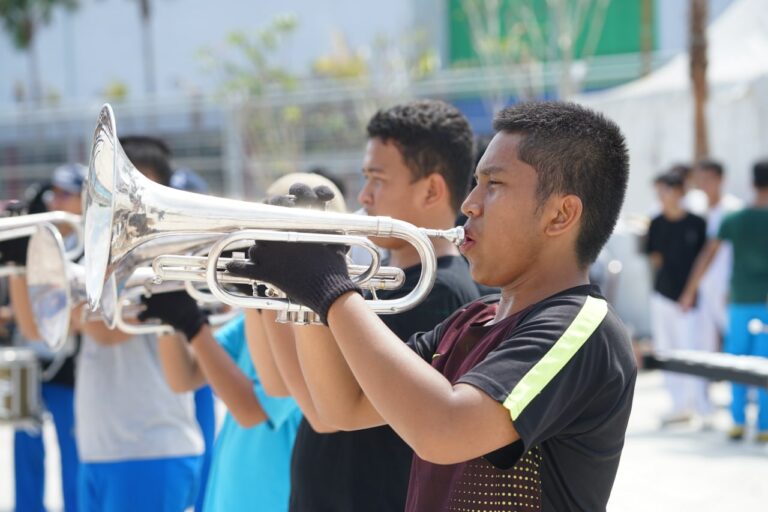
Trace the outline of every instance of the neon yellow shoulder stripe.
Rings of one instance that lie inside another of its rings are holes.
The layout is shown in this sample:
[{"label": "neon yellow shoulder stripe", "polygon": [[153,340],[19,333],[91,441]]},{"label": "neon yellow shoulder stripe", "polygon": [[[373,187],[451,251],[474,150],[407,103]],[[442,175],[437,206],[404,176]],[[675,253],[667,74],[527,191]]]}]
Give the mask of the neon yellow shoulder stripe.
[{"label": "neon yellow shoulder stripe", "polygon": [[573,321],[563,334],[544,356],[527,372],[510,393],[502,405],[510,411],[511,419],[515,421],[527,406],[544,388],[579,350],[600,324],[607,314],[608,306],[605,300],[587,296],[586,302]]}]

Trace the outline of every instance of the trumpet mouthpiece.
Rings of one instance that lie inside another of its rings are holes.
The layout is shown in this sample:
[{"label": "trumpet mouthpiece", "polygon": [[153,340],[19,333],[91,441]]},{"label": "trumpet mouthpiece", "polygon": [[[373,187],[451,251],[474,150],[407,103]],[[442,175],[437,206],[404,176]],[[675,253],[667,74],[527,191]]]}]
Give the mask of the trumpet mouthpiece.
[{"label": "trumpet mouthpiece", "polygon": [[459,247],[464,241],[465,235],[463,227],[457,227],[446,230],[422,229],[422,232],[427,236],[431,238],[441,238],[449,241]]}]

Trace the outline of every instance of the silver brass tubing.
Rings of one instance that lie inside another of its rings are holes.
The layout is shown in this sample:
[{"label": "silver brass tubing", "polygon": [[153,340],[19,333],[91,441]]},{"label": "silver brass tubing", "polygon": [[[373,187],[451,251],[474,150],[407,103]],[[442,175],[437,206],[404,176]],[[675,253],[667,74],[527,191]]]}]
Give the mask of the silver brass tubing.
[{"label": "silver brass tubing", "polygon": [[31,236],[35,231],[37,226],[44,223],[57,224],[67,224],[71,226],[75,234],[77,242],[73,248],[65,253],[68,260],[72,260],[78,257],[83,253],[84,243],[83,221],[81,216],[62,211],[53,211],[44,213],[24,215],[0,218],[0,241],[8,240],[25,236]]},{"label": "silver brass tubing", "polygon": [[[412,291],[400,298],[384,300],[368,300],[368,304],[375,313],[392,314],[408,310],[423,300],[432,288],[435,279],[436,261],[433,246],[426,235],[408,223],[388,218],[390,234],[405,240],[415,247],[422,262],[422,270],[419,281]],[[218,268],[210,263],[205,271],[210,292],[224,303],[238,307],[282,311],[309,311],[305,307],[292,303],[290,299],[278,298],[243,297],[228,292],[220,286]],[[284,240],[285,233],[256,230],[248,230],[234,233],[220,239],[214,244],[209,253],[209,261],[217,261],[220,254],[232,243],[243,239],[258,240]]]}]

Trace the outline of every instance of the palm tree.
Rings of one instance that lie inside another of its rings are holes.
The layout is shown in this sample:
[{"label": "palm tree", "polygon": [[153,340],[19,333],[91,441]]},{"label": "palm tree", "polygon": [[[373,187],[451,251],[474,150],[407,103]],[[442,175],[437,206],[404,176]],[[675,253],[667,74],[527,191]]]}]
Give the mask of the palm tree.
[{"label": "palm tree", "polygon": [[708,5],[707,0],[690,0],[690,34],[689,38],[690,58],[690,73],[694,98],[694,159],[698,160],[707,157],[709,152],[708,141],[708,130],[706,116],[706,106],[708,95],[708,88],[706,75],[707,71],[707,40],[706,27],[708,16]]},{"label": "palm tree", "polygon": [[21,51],[26,51],[29,61],[29,97],[33,104],[40,105],[42,97],[41,84],[37,54],[35,45],[37,33],[40,28],[50,22],[54,9],[59,6],[72,10],[78,6],[78,0],[0,0],[0,18],[15,47]]}]

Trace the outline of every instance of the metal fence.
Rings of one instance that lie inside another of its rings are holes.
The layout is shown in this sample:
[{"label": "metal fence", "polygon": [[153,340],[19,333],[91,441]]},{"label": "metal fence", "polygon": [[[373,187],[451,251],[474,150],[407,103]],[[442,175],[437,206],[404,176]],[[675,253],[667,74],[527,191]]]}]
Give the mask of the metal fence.
[{"label": "metal fence", "polygon": [[[557,63],[548,63],[535,70],[515,66],[445,70],[426,80],[411,82],[400,77],[377,77],[377,83],[360,82],[342,85],[335,81],[307,80],[292,92],[271,92],[260,98],[242,101],[212,97],[157,98],[151,101],[133,101],[114,104],[118,134],[150,134],[164,138],[173,151],[175,167],[193,169],[206,179],[213,193],[239,198],[258,198],[268,183],[281,174],[322,165],[345,182],[352,193],[347,198],[351,204],[359,184],[360,157],[365,141],[365,124],[376,109],[407,98],[432,97],[454,102],[462,108],[478,131],[489,131],[491,114],[502,104],[521,98],[552,96],[562,73]],[[21,106],[0,114],[0,200],[19,197],[30,183],[47,179],[57,164],[74,161],[87,163],[95,121],[100,105],[97,101],[54,108],[30,109]],[[601,57],[575,65],[572,70],[579,89],[601,88],[628,81],[640,75],[645,63],[639,54]],[[654,55],[654,67],[670,56]]]}]

